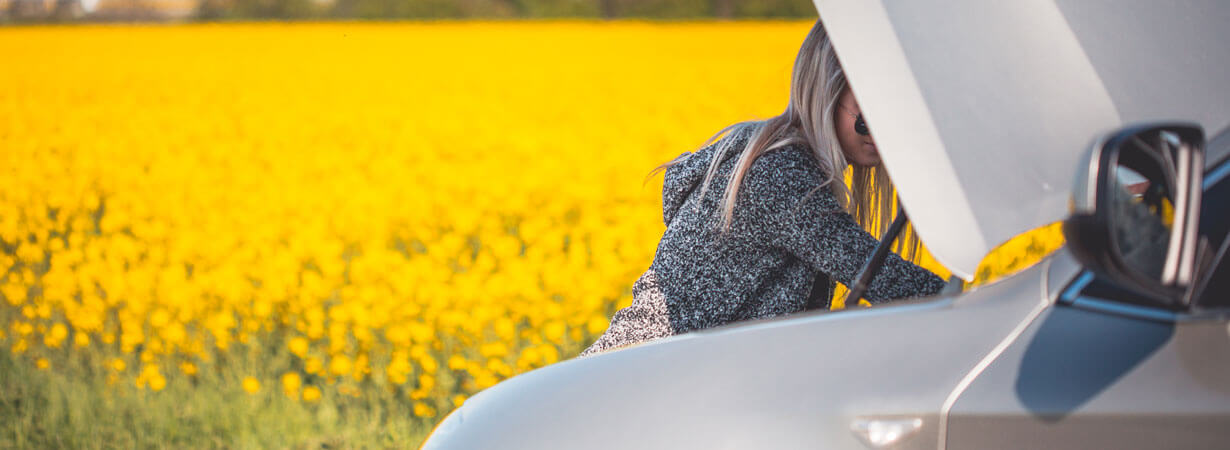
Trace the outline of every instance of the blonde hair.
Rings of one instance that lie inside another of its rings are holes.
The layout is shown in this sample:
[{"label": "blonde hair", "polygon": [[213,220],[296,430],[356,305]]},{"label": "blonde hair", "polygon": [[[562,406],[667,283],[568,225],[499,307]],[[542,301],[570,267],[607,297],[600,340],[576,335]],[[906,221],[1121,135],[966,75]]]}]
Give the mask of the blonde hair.
[{"label": "blonde hair", "polygon": [[[783,114],[761,121],[744,121],[727,126],[705,141],[702,147],[710,145],[729,132],[732,137],[752,128],[752,133],[740,154],[720,204],[723,231],[729,230],[740,184],[754,161],[768,151],[795,143],[805,144],[812,152],[826,177],[817,189],[829,186],[839,203],[861,226],[879,236],[884,233],[894,216],[895,200],[894,189],[881,163],[874,167],[849,165],[838,141],[833,119],[839,97],[848,86],[843,70],[822,23],[818,19],[802,44],[794,65],[788,106]],[[708,168],[700,193],[703,198],[725,155],[731,148],[735,139],[724,139],[717,146],[715,155]],[[908,227],[897,241],[896,250],[912,261],[918,253],[919,243],[916,235]],[[654,172],[665,169],[684,160],[679,158],[657,167]],[[848,167],[851,183],[848,187],[843,178]]]}]

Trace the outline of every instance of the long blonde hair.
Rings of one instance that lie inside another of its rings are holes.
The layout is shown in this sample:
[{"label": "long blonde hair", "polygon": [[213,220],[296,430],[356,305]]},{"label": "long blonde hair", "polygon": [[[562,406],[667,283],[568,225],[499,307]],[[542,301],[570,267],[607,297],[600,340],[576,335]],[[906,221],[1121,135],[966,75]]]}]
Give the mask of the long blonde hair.
[{"label": "long blonde hair", "polygon": [[[795,143],[805,144],[812,152],[826,177],[818,188],[829,186],[839,203],[859,224],[879,237],[887,228],[894,216],[895,200],[894,189],[881,163],[874,167],[851,165],[847,162],[837,138],[833,117],[839,97],[848,86],[843,70],[822,23],[818,19],[802,44],[794,65],[788,106],[783,114],[761,121],[744,121],[727,126],[705,141],[702,147],[710,145],[728,132],[733,136],[752,128],[752,133],[740,154],[720,204],[723,231],[729,229],[740,184],[755,160],[768,151]],[[708,189],[726,152],[730,151],[734,140],[727,139],[720,142],[707,171],[700,193],[702,197]],[[918,253],[919,243],[912,229],[907,228],[896,242],[897,251],[912,261]],[[680,158],[659,166],[655,171],[663,170],[684,160]],[[850,186],[846,185],[843,174],[850,169]]]}]

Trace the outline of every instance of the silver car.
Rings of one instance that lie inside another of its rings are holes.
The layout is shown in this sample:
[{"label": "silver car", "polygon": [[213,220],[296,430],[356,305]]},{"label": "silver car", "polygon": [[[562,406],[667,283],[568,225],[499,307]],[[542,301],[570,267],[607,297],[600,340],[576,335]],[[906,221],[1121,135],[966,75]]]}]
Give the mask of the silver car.
[{"label": "silver car", "polygon": [[[948,1],[816,0],[816,6],[868,119],[876,124],[877,144],[915,229],[936,258],[960,278],[970,279],[979,260],[997,244],[1018,233],[1062,219],[1068,245],[1031,268],[997,282],[962,292],[959,279],[945,295],[868,309],[808,313],[705,330],[592,357],[567,361],[518,376],[477,394],[437,426],[424,448],[527,449],[732,448],[1230,448],[1230,255],[1230,161],[1230,1]],[[864,270],[874,274],[875,257]]]}]

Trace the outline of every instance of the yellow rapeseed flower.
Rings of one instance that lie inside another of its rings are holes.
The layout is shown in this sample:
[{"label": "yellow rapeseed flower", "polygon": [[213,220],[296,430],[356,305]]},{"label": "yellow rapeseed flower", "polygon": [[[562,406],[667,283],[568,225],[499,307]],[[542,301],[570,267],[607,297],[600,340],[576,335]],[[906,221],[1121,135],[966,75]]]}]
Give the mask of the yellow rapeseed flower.
[{"label": "yellow rapeseed flower", "polygon": [[353,365],[349,357],[345,355],[334,355],[330,362],[329,367],[330,373],[335,376],[343,376],[351,373]]},{"label": "yellow rapeseed flower", "polygon": [[316,357],[309,357],[304,364],[304,369],[306,373],[311,374],[321,374],[323,369],[323,363],[321,359]]},{"label": "yellow rapeseed flower", "polygon": [[19,355],[24,353],[28,348],[28,342],[23,338],[16,341],[10,348],[11,353]]},{"label": "yellow rapeseed flower", "polygon": [[609,327],[609,320],[604,316],[592,316],[586,324],[586,328],[589,333],[593,335],[601,335]]},{"label": "yellow rapeseed flower", "polygon": [[160,373],[153,375],[148,379],[148,383],[149,387],[152,391],[158,392],[165,388],[167,381],[164,376],[163,377]]},{"label": "yellow rapeseed flower", "polygon": [[421,417],[427,418],[434,417],[436,413],[435,409],[428,405],[420,401],[414,403],[413,407],[413,411],[416,416]]},{"label": "yellow rapeseed flower", "polygon": [[48,333],[47,337],[55,339],[55,341],[59,342],[63,342],[65,338],[69,338],[69,327],[65,327],[63,323],[56,323],[52,327],[52,332]]},{"label": "yellow rapeseed flower", "polygon": [[27,292],[28,288],[22,284],[14,281],[11,281],[0,286],[0,295],[3,295],[7,303],[11,306],[20,306],[26,299]]},{"label": "yellow rapeseed flower", "polygon": [[469,362],[462,356],[456,354],[449,357],[447,365],[450,370],[463,370],[467,367]]},{"label": "yellow rapeseed flower", "polygon": [[138,375],[134,381],[138,388],[148,388],[154,392],[158,392],[165,388],[167,381],[165,377],[161,373],[157,365],[150,364],[142,367]]},{"label": "yellow rapeseed flower", "polygon": [[302,396],[303,401],[309,403],[315,403],[321,400],[321,393],[320,389],[314,386],[308,386],[303,389]]},{"label": "yellow rapeseed flower", "polygon": [[260,391],[261,387],[260,381],[255,378],[251,376],[246,376],[242,381],[242,387],[244,391],[251,395],[255,395]]},{"label": "yellow rapeseed flower", "polygon": [[301,358],[305,358],[309,348],[309,342],[306,338],[300,337],[294,337],[288,343],[288,348],[291,352],[293,354]]},{"label": "yellow rapeseed flower", "polygon": [[75,347],[80,348],[88,347],[90,344],[90,340],[89,335],[83,332],[79,331],[74,334],[74,343]]},{"label": "yellow rapeseed flower", "polygon": [[543,330],[543,336],[551,342],[556,343],[561,343],[566,330],[566,325],[561,321],[551,321],[544,325]]},{"label": "yellow rapeseed flower", "polygon": [[281,380],[284,394],[288,397],[295,399],[299,398],[301,384],[302,382],[301,378],[297,373],[289,372],[282,376]]},{"label": "yellow rapeseed flower", "polygon": [[428,374],[421,374],[418,378],[418,388],[424,391],[428,391],[432,390],[435,386],[435,378]]}]

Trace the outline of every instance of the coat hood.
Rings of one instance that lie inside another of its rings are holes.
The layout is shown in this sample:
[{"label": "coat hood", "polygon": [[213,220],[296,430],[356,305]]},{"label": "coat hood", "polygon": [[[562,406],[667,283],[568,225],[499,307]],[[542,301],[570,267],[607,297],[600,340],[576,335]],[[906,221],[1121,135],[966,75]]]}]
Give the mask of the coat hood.
[{"label": "coat hood", "polygon": [[[669,224],[692,193],[700,191],[707,171],[713,159],[719,156],[723,161],[733,158],[739,154],[755,127],[741,127],[728,133],[716,142],[694,152],[685,153],[676,158],[677,163],[665,170],[663,186],[663,213],[664,223]],[[716,177],[709,188],[711,192],[723,192],[725,187],[722,177]]]}]

